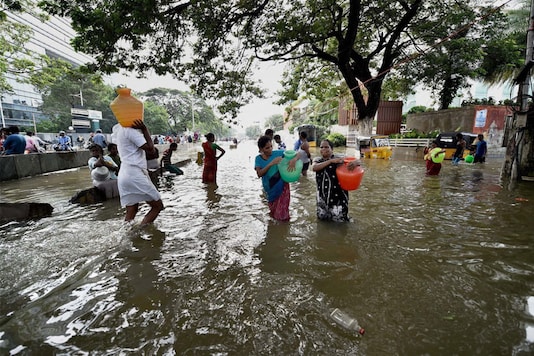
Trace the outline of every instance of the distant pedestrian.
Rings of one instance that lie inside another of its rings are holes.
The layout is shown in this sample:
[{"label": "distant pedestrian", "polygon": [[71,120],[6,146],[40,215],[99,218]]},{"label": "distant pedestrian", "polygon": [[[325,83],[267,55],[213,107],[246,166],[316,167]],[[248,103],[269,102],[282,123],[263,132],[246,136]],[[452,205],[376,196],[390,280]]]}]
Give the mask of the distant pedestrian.
[{"label": "distant pedestrian", "polygon": [[466,147],[466,142],[462,134],[457,132],[456,137],[456,150],[454,154],[453,153],[452,164],[454,165],[458,165],[459,161],[463,158],[463,154]]},{"label": "distant pedestrian", "polygon": [[302,172],[301,172],[303,176],[307,176],[307,172],[310,164],[311,158],[311,154],[309,150],[309,144],[307,140],[307,132],[303,131],[299,133],[300,145],[298,152],[299,157],[303,163]]},{"label": "distant pedestrian", "polygon": [[264,135],[265,136],[269,137],[272,141],[274,137],[274,133],[273,129],[269,129],[271,128],[267,129],[266,128]]},{"label": "distant pedestrian", "polygon": [[83,148],[85,141],[84,137],[80,135],[79,135],[76,140],[77,143],[79,148]]},{"label": "distant pedestrian", "polygon": [[[202,145],[204,152],[204,165],[202,177],[202,183],[216,183],[217,161],[225,154],[225,150],[215,143],[215,137],[213,133],[209,133],[204,137],[206,137],[206,141],[202,143]],[[219,156],[217,156],[217,150],[221,152]]]},{"label": "distant pedestrian", "polygon": [[90,159],[88,161],[88,166],[90,170],[93,183],[95,187],[103,191],[107,199],[118,197],[119,195],[117,180],[118,167],[112,159],[108,156],[104,156],[103,153],[102,147],[96,144],[92,144],[89,148],[91,155]]},{"label": "distant pedestrian", "polygon": [[284,142],[281,140],[281,136],[277,134],[273,136],[275,142],[277,143],[279,151],[280,150],[286,150],[286,146]]},{"label": "distant pedestrian", "polygon": [[172,158],[172,153],[177,150],[178,145],[174,142],[172,142],[169,147],[169,148],[164,151],[161,159],[160,164],[163,170],[179,175],[183,175],[183,171],[181,169],[174,165],[172,163],[171,156]]},{"label": "distant pedestrian", "polygon": [[483,134],[478,134],[477,139],[479,140],[476,144],[476,148],[474,158],[474,163],[484,163],[485,161],[486,156],[487,152],[487,143],[484,139],[484,138]]},{"label": "distant pedestrian", "polygon": [[426,175],[431,176],[438,175],[440,172],[442,165],[443,164],[434,162],[433,157],[440,154],[445,153],[445,149],[440,149],[439,150],[437,141],[433,141],[431,144],[430,148],[426,151],[424,158],[426,162]]},{"label": "distant pedestrian", "polygon": [[39,140],[36,136],[35,137],[33,132],[27,132],[25,138],[26,142],[25,153],[34,153],[45,152],[43,151],[45,150],[40,147],[40,138]]}]

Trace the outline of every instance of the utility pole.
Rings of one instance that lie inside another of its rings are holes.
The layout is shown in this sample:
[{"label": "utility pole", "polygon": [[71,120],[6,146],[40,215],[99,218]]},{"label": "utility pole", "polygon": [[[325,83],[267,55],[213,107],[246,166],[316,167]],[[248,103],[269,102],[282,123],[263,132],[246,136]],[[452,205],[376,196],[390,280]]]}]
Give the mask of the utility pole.
[{"label": "utility pole", "polygon": [[75,97],[79,97],[80,99],[81,108],[83,108],[84,104],[83,97],[82,89],[80,87],[79,94],[71,94],[71,96]]},{"label": "utility pole", "polygon": [[194,111],[194,100],[192,95],[191,97],[191,107],[192,123],[192,129],[193,133],[195,132],[195,128]]}]

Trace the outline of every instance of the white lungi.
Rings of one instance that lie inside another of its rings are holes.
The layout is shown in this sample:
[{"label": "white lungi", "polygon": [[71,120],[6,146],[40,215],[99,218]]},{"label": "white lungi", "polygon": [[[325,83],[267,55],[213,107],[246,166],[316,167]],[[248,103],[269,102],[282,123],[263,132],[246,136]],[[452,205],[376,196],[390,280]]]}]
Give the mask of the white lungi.
[{"label": "white lungi", "polygon": [[161,199],[160,194],[152,182],[148,174],[148,170],[138,167],[122,163],[121,170],[118,179],[118,187],[120,195],[120,201],[122,207],[134,205],[141,202],[148,201],[156,201]]}]

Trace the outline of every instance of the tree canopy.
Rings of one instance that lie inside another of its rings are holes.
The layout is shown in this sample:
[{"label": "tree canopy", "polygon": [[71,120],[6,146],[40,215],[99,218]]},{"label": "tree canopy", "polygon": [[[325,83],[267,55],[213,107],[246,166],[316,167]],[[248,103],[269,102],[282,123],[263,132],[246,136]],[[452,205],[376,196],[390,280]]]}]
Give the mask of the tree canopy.
[{"label": "tree canopy", "polygon": [[302,65],[301,77],[294,80],[295,85],[301,80],[328,71],[337,73],[348,87],[358,109],[359,119],[368,127],[376,112],[381,98],[382,83],[390,70],[458,29],[459,24],[449,21],[451,9],[460,6],[473,9],[473,15],[480,15],[482,10],[475,0],[399,0],[351,0],[347,1],[325,0],[277,0],[244,1],[238,0],[186,1],[182,2],[130,0],[43,0],[41,4],[49,13],[69,16],[78,35],[73,43],[76,48],[96,57],[95,67],[109,73],[121,68],[142,73],[152,69],[158,74],[170,73],[187,82],[201,95],[219,102],[218,108],[220,112],[235,116],[240,106],[246,103],[255,95],[261,95],[261,91],[251,78],[255,60],[288,61]]},{"label": "tree canopy", "polygon": [[166,109],[167,117],[165,121],[166,130],[156,132],[169,132],[178,133],[186,131],[195,131],[205,133],[211,132],[220,137],[227,136],[230,130],[221,120],[216,117],[212,109],[208,106],[206,102],[192,93],[174,89],[160,88],[155,88],[139,94],[139,98],[146,102],[151,102]]}]

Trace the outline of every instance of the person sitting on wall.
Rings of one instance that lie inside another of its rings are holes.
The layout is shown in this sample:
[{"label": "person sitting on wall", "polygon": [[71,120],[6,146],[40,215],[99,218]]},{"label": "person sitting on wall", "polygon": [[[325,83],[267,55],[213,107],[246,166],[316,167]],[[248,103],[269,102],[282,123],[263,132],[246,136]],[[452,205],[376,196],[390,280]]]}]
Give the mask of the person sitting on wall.
[{"label": "person sitting on wall", "polygon": [[71,151],[73,150],[70,137],[65,135],[65,131],[59,131],[58,143],[53,146],[55,147],[53,147],[55,151]]},{"label": "person sitting on wall", "polygon": [[91,178],[95,187],[105,192],[106,198],[114,198],[119,196],[117,176],[116,174],[119,170],[118,166],[115,163],[109,156],[104,156],[102,147],[97,144],[92,144],[89,148],[92,157],[88,161],[88,166],[91,172]]},{"label": "person sitting on wall", "polygon": [[26,146],[26,140],[19,132],[19,128],[16,126],[11,126],[6,130],[8,135],[3,143],[4,152],[3,150],[2,154],[8,155],[13,154],[23,154],[25,150]]},{"label": "person sitting on wall", "polygon": [[102,130],[97,128],[96,133],[93,137],[93,143],[96,144],[100,145],[102,148],[106,148],[108,144],[106,140],[106,138],[102,132]]},{"label": "person sitting on wall", "polygon": [[79,135],[76,140],[79,148],[83,148],[85,141],[85,140],[83,136]]}]

